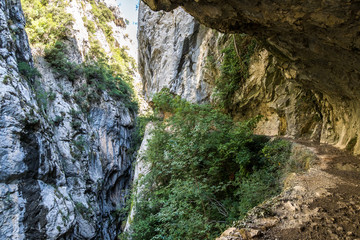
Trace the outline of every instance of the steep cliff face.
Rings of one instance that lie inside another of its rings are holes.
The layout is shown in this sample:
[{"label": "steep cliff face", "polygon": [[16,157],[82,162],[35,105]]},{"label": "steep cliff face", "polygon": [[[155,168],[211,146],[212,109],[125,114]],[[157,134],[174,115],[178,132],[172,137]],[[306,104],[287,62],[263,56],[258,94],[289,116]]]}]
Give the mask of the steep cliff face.
[{"label": "steep cliff face", "polygon": [[[259,113],[265,116],[258,128],[258,133],[287,135],[288,136],[308,138],[346,148],[356,154],[360,154],[360,148],[357,125],[360,119],[357,87],[359,83],[359,38],[356,29],[359,23],[358,18],[358,3],[333,1],[321,2],[311,2],[299,5],[293,1],[284,2],[236,1],[169,1],[144,1],[153,9],[158,10],[163,9],[169,11],[165,16],[163,12],[155,13],[164,17],[159,18],[152,38],[147,39],[159,40],[156,36],[156,29],[163,29],[165,21],[170,21],[176,13],[181,12],[180,8],[174,9],[179,5],[203,24],[221,31],[232,32],[244,32],[254,36],[259,40],[263,47],[253,54],[249,70],[250,76],[237,93],[233,100],[235,115],[240,118],[252,116]],[[200,34],[197,40],[203,48],[202,52],[213,51],[218,53],[215,34],[205,36]],[[158,53],[151,48],[152,43],[140,37],[141,41],[153,55],[162,56],[169,51],[169,47],[164,47],[165,51]],[[151,85],[156,85],[161,80],[168,79],[169,73],[160,77],[158,73],[152,79]],[[168,64],[154,64],[152,70],[145,73],[151,76],[151,72],[158,72]],[[201,66],[200,73],[207,70],[201,64],[205,61],[206,53],[196,60],[196,65]],[[178,28],[182,25],[181,21],[173,21],[172,28]],[[199,43],[190,47],[194,52]],[[165,45],[161,40],[154,45]],[[192,73],[194,80],[200,74]],[[209,85],[205,94],[211,92]],[[172,54],[173,59],[181,56]],[[221,61],[221,51],[218,56]],[[145,84],[150,85],[147,79]],[[204,82],[209,82],[203,77]],[[161,39],[167,39],[164,35]],[[206,31],[211,34],[210,30]]]},{"label": "steep cliff face", "polygon": [[[131,142],[135,113],[122,101],[116,98],[107,89],[97,90],[93,88],[83,74],[70,81],[68,77],[60,74],[43,57],[43,47],[33,47],[34,63],[25,31],[25,21],[19,1],[2,1],[0,3],[1,48],[0,69],[1,112],[0,117],[0,154],[1,158],[0,171],[0,239],[113,239],[120,230],[121,216],[117,211],[124,206],[125,196],[128,192],[131,176],[132,146]],[[65,10],[74,17],[73,26],[64,41],[64,53],[69,62],[80,63],[84,61],[92,40],[99,41],[107,54],[111,56],[110,49],[114,42],[108,42],[104,32],[97,25],[91,39],[84,22],[85,16],[95,22],[97,17],[92,14],[90,2],[72,1]],[[124,43],[125,35],[120,16],[116,17],[119,12],[114,1],[107,1],[115,16],[108,24],[113,30],[115,40],[119,45]],[[100,91],[98,100],[88,105],[90,91]],[[36,66],[41,75],[35,72],[32,66]]]},{"label": "steep cliff face", "polygon": [[[165,87],[169,88],[172,92],[190,101],[200,103],[206,101],[213,101],[213,93],[216,87],[215,80],[219,77],[224,54],[222,50],[233,40],[231,36],[222,34],[200,25],[197,30],[193,30],[199,23],[192,17],[179,8],[168,13],[164,12],[154,12],[144,4],[140,6],[139,20],[139,44],[144,50],[140,52],[140,71],[143,79],[145,93],[150,101],[152,95]],[[260,115],[265,116],[256,129],[256,133],[270,135],[283,135],[295,137],[304,137],[319,141],[321,132],[321,122],[322,115],[316,95],[311,91],[303,88],[290,78],[292,73],[286,65],[279,62],[277,58],[263,47],[259,47],[251,57],[249,67],[249,78],[239,84],[241,85],[231,100],[231,111],[235,119],[243,120]]]},{"label": "steep cliff face", "polygon": [[205,62],[207,55],[208,42],[205,39],[212,37],[212,31],[202,26],[189,15],[181,9],[177,9],[170,13],[162,12],[155,12],[151,10],[145,5],[141,3],[139,18],[139,22],[138,37],[140,49],[139,54],[139,70],[142,76],[144,91],[146,99],[150,101],[153,95],[158,92],[164,87],[169,88],[173,92],[192,102],[200,102],[209,101],[209,97],[211,93],[211,89],[209,85],[205,80],[204,72]]},{"label": "steep cliff face", "polygon": [[351,80],[352,85],[357,86],[359,63],[359,39],[358,32],[360,3],[352,1],[328,1],[324,2],[308,1],[300,4],[296,1],[246,1],[242,0],[228,1],[219,0],[215,1],[161,0],[163,1],[144,0],[154,10],[170,10],[180,6],[204,24],[224,32],[243,32],[251,34],[266,42],[274,48],[288,60],[293,61],[303,76],[299,76],[299,80],[303,81],[315,79],[317,81],[312,83],[306,83],[329,94],[353,97],[358,94],[343,79],[344,72],[351,75],[346,77]]}]

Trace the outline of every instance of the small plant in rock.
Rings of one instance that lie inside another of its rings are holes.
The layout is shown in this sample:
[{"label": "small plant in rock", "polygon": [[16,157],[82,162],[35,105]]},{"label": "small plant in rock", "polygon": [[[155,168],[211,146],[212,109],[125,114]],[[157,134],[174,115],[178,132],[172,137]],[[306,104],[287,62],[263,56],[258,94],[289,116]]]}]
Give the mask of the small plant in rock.
[{"label": "small plant in rock", "polygon": [[64,117],[63,115],[56,115],[54,120],[53,121],[56,126],[59,126],[62,121],[63,123]]},{"label": "small plant in rock", "polygon": [[69,112],[72,117],[75,118],[80,118],[81,112],[82,111],[77,111],[73,108],[71,108],[70,112]]},{"label": "small plant in rock", "polygon": [[51,88],[50,90],[47,94],[49,102],[50,101],[54,101],[56,98],[56,94]]},{"label": "small plant in rock", "polygon": [[227,35],[228,40],[225,47],[222,51],[223,55],[223,60],[221,64],[221,73],[219,78],[215,82],[215,90],[214,94],[217,104],[227,112],[231,112],[233,105],[233,98],[237,90],[241,89],[241,85],[249,76],[249,70],[250,58],[254,53],[258,45],[255,39],[243,34],[236,35]]},{"label": "small plant in rock", "polygon": [[85,25],[88,31],[93,34],[96,32],[96,26],[94,22],[89,20],[88,20],[86,16],[84,16],[83,19]]},{"label": "small plant in rock", "polygon": [[6,75],[3,80],[3,84],[8,85],[11,81],[11,77],[7,75]]},{"label": "small plant in rock", "polygon": [[76,139],[77,140],[72,141],[73,145],[81,152],[85,151],[86,142],[83,136],[81,136]]},{"label": "small plant in rock", "polygon": [[64,100],[69,101],[71,100],[71,96],[69,92],[64,92],[63,95]]},{"label": "small plant in rock", "polygon": [[80,120],[73,120],[71,123],[71,127],[75,130],[76,130],[80,129],[82,124]]},{"label": "small plant in rock", "polygon": [[90,220],[91,218],[92,213],[90,209],[84,206],[84,204],[80,202],[76,202],[75,205],[75,207],[79,212],[85,220]]},{"label": "small plant in rock", "polygon": [[32,81],[36,78],[41,76],[40,72],[34,67],[30,66],[30,64],[26,62],[18,62],[18,67],[20,74],[24,76],[26,80],[31,81]]}]

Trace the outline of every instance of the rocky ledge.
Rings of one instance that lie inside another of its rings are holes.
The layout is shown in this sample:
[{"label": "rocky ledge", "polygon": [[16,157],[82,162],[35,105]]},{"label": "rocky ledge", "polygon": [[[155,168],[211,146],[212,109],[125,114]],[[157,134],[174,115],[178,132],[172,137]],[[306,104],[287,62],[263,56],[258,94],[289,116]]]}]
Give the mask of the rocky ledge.
[{"label": "rocky ledge", "polygon": [[196,1],[184,0],[142,0],[155,11],[161,10],[170,11],[180,6],[203,24],[223,32],[234,33],[246,33],[256,37],[270,52],[276,56],[285,74],[286,81],[299,83],[302,89],[312,91],[316,96],[319,109],[322,115],[319,122],[322,126],[320,141],[332,144],[342,148],[346,147],[356,154],[360,153],[359,131],[357,125],[360,118],[360,95],[359,89],[360,85],[360,31],[360,3],[356,1],[342,1],[338,0],[320,1],[307,0],[300,3],[294,0],[284,1],[279,0],[271,1],[258,1],[234,0],[230,1],[218,0],[200,0]]}]

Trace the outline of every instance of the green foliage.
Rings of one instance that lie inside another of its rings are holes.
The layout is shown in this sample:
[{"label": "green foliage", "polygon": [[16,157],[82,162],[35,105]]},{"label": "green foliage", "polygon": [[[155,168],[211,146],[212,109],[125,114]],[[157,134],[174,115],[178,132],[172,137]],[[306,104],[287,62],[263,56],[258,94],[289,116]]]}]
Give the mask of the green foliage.
[{"label": "green foliage", "polygon": [[[92,8],[92,12],[95,17],[96,25],[103,31],[110,46],[111,50],[111,55],[107,56],[106,55],[103,49],[98,41],[93,39],[93,37],[90,33],[90,50],[88,58],[91,59],[95,59],[98,61],[106,61],[110,67],[112,71],[116,74],[131,75],[132,71],[135,67],[135,60],[129,56],[126,50],[129,50],[125,47],[121,47],[115,46],[115,38],[111,35],[113,35],[112,28],[108,23],[115,20],[115,18],[113,14],[109,8],[107,8],[105,4],[101,2],[97,2],[93,0],[90,1]],[[88,30],[93,33],[92,29]],[[85,23],[89,26],[88,22]]]},{"label": "green foliage", "polygon": [[98,93],[101,94],[101,91],[106,90],[111,97],[116,100],[124,102],[127,107],[133,111],[137,111],[137,102],[133,90],[131,83],[131,79],[125,75],[121,74],[116,75],[111,69],[108,65],[101,62],[95,63],[89,63],[84,66],[84,72],[89,85],[95,86],[96,89],[98,89]]},{"label": "green foliage", "polygon": [[18,62],[18,69],[21,75],[23,75],[28,81],[32,81],[37,77],[41,77],[41,75],[39,71],[34,67],[32,67],[26,62]]},{"label": "green foliage", "polygon": [[112,35],[112,30],[111,26],[108,25],[108,22],[116,20],[113,14],[109,8],[107,8],[105,4],[101,2],[95,2],[95,0],[90,0],[90,3],[92,7],[92,10],[91,10],[95,17],[96,21],[96,22],[99,27],[104,33],[109,43],[114,43],[115,40]]},{"label": "green foliage", "polygon": [[[95,84],[89,85],[87,89],[81,89],[79,93],[74,94],[74,98],[80,105],[83,111],[88,111],[92,103],[98,102],[105,91],[114,99],[123,101],[132,110],[137,110],[137,105],[132,88],[132,75],[135,64],[135,60],[127,54],[127,48],[116,46],[114,37],[112,35],[112,28],[108,23],[115,20],[113,13],[104,3],[93,0],[89,0],[92,7],[92,12],[94,16],[94,21],[90,21],[87,17],[83,17],[83,21],[89,32],[90,50],[85,64],[78,64],[67,59],[68,51],[64,42],[71,33],[69,31],[74,20],[70,14],[66,13],[65,9],[68,5],[70,1],[58,0],[49,1],[47,0],[22,0],[23,9],[27,20],[27,30],[32,47],[39,47],[45,50],[45,58],[59,78],[60,77],[65,77],[72,82],[81,77],[85,76],[89,77],[89,72],[97,71],[100,78],[96,79],[92,77],[87,81]],[[111,53],[107,54],[96,39],[94,35],[97,29],[101,29],[105,35],[111,49]],[[19,68],[22,74],[29,79],[37,76],[37,72],[33,69],[25,65],[20,64]],[[71,96],[65,94],[64,98],[69,101]],[[50,94],[49,98],[50,102],[54,96]]]},{"label": "green foliage", "polygon": [[74,146],[75,147],[81,152],[85,151],[85,148],[86,144],[85,140],[83,136],[78,137],[75,141],[74,139],[72,142],[72,143]]},{"label": "green foliage", "polygon": [[90,3],[92,7],[92,12],[96,18],[98,22],[102,24],[106,24],[108,22],[115,20],[115,18],[111,10],[102,2],[97,2],[94,0],[89,0]]},{"label": "green foliage", "polygon": [[286,161],[289,157],[291,145],[283,143],[279,144],[275,141],[269,142],[267,138],[253,135],[252,130],[255,126],[258,119],[240,123],[234,123],[231,117],[213,108],[209,105],[194,105],[174,96],[166,89],[153,97],[154,105],[157,110],[171,113],[171,117],[156,125],[152,138],[148,144],[145,160],[151,167],[151,171],[139,181],[144,186],[136,204],[136,213],[132,224],[133,232],[132,239],[213,239],[221,233],[229,224],[243,216],[250,209],[267,198],[279,192],[281,168],[277,161]]},{"label": "green foliage", "polygon": [[229,36],[227,43],[227,45],[222,51],[224,55],[222,64],[221,65],[221,74],[219,78],[215,82],[215,95],[218,105],[228,111],[233,107],[233,99],[235,92],[241,88],[241,83],[245,81],[249,76],[249,70],[250,58],[254,53],[257,46],[257,42],[252,38],[246,35],[241,34]]},{"label": "green foliage", "polygon": [[54,92],[53,91],[51,88],[49,92],[47,92],[47,97],[49,101],[54,101],[56,98],[56,93]]},{"label": "green foliage", "polygon": [[75,208],[77,209],[84,219],[89,220],[91,219],[92,212],[89,208],[85,207],[83,203],[79,202],[75,202]]},{"label": "green foliage", "polygon": [[22,8],[23,8],[27,23],[26,28],[29,38],[31,44],[36,47],[41,47],[53,45],[57,41],[66,38],[69,31],[69,28],[72,24],[74,20],[70,14],[66,13],[65,9],[68,3],[66,1],[60,0],[47,1],[41,0],[22,0]]},{"label": "green foliage", "polygon": [[59,76],[66,77],[72,82],[76,79],[82,74],[82,70],[80,66],[77,64],[69,61],[66,56],[65,51],[66,53],[66,46],[63,42],[57,41],[54,45],[45,49],[45,56],[44,56],[47,61],[51,66],[59,75]]},{"label": "green foliage", "polygon": [[144,137],[145,129],[147,124],[151,121],[153,121],[157,119],[152,115],[139,115],[141,116],[137,116],[136,119],[135,131],[132,136],[132,151],[136,151],[140,146]]},{"label": "green foliage", "polygon": [[56,126],[59,126],[62,121],[63,123],[64,117],[63,115],[56,115],[54,120],[53,121]]},{"label": "green foliage", "polygon": [[[75,101],[82,106],[84,110],[88,108],[83,105],[87,102],[92,103],[98,102],[103,91],[107,91],[110,96],[115,100],[124,102],[127,107],[134,111],[137,111],[137,104],[131,83],[132,79],[124,74],[117,74],[112,70],[110,66],[102,61],[96,62],[89,62],[81,65],[69,61],[65,55],[66,48],[65,44],[57,41],[53,47],[45,49],[45,58],[56,72],[61,76],[66,76],[70,81],[74,81],[81,76],[85,76],[87,80],[88,86],[82,87],[74,96]],[[93,91],[90,91],[90,87],[92,87]]]},{"label": "green foliage", "polygon": [[81,121],[80,114],[81,116],[81,111],[76,111],[73,107],[70,111],[70,114],[72,117],[71,127],[76,130],[80,128],[81,126]]},{"label": "green foliage", "polygon": [[35,97],[37,102],[39,106],[43,112],[43,113],[47,113],[48,101],[48,95],[47,93],[42,86],[41,82],[40,82],[36,80],[34,85],[35,93]]},{"label": "green foliage", "polygon": [[98,40],[94,40],[91,36],[90,41],[90,47],[89,56],[87,56],[88,60],[94,59],[98,60],[103,61],[106,59],[106,54],[104,50],[100,45],[100,42]]},{"label": "green foliage", "polygon": [[83,19],[85,26],[90,33],[93,34],[96,32],[96,26],[94,22],[89,20],[88,20],[86,16],[84,16]]},{"label": "green foliage", "polygon": [[71,96],[69,92],[63,92],[63,96],[66,101],[70,101],[70,98]]},{"label": "green foliage", "polygon": [[3,80],[3,84],[7,85],[8,84],[11,82],[11,77],[8,75],[6,75]]}]

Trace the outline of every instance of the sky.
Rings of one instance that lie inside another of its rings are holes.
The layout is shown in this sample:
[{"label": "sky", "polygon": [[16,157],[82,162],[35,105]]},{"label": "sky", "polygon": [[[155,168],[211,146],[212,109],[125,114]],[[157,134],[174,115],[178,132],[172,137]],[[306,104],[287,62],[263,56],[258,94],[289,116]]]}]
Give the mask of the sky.
[{"label": "sky", "polygon": [[134,42],[133,46],[128,46],[131,48],[130,52],[135,53],[137,53],[137,30],[138,14],[138,10],[139,0],[117,0],[118,3],[123,17],[128,20],[129,20],[129,24],[127,27],[127,31],[130,37],[133,41]]}]

